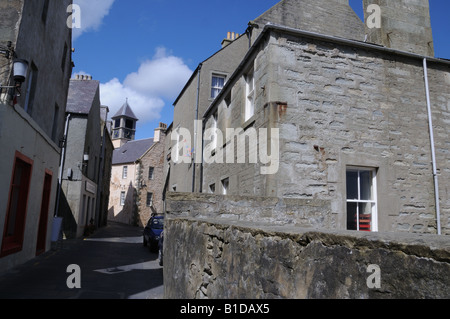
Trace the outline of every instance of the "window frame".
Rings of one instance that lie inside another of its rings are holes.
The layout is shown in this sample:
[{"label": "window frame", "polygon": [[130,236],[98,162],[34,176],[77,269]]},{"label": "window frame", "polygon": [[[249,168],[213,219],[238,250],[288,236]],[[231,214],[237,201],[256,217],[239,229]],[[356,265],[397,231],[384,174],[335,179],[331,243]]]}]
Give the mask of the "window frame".
[{"label": "window frame", "polygon": [[249,120],[254,116],[255,112],[255,85],[254,68],[252,67],[245,75],[245,103],[244,118],[244,122],[248,121]]},{"label": "window frame", "polygon": [[128,177],[128,166],[124,165],[126,166],[123,166],[122,171],[122,179],[127,179]]},{"label": "window frame", "polygon": [[147,192],[146,202],[146,206],[148,207],[152,207],[153,205],[154,194],[151,192]]},{"label": "window frame", "polygon": [[[211,92],[210,97],[211,99],[215,99],[220,93],[223,89],[225,85],[227,80],[227,76],[223,74],[213,73],[211,77]],[[223,84],[220,88],[220,86],[214,86],[214,78],[223,79]],[[215,95],[213,93],[214,91]]]},{"label": "window frame", "polygon": [[230,184],[229,177],[225,178],[221,180],[222,191],[222,195],[228,195],[229,187]]},{"label": "window frame", "polygon": [[[350,166],[346,166],[346,190],[348,189],[348,184],[349,182],[347,177],[349,172],[357,172],[358,175],[357,180],[357,185],[358,199],[348,199],[349,195],[346,191],[346,214],[347,220],[349,217],[348,204],[352,203],[356,204],[356,231],[365,231],[360,229],[360,219],[359,204],[371,204],[371,215],[370,228],[369,232],[378,232],[378,207],[377,184],[377,168],[370,167]],[[371,199],[367,200],[361,199],[361,172],[371,172]],[[345,229],[350,230],[352,229],[348,229],[348,223]]]},{"label": "window frame", "polygon": [[121,191],[120,196],[120,206],[125,206],[126,198],[126,193],[125,191]]},{"label": "window frame", "polygon": [[150,165],[148,172],[148,180],[154,180],[155,178],[155,167],[151,166]]}]

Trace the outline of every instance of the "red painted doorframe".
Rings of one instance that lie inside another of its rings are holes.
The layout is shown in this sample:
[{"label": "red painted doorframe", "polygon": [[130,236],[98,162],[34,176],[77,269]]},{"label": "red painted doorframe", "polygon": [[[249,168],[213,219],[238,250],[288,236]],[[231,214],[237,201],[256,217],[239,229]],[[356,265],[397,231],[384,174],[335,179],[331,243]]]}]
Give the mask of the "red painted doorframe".
[{"label": "red painted doorframe", "polygon": [[37,256],[45,252],[46,247],[47,231],[48,218],[50,202],[51,190],[53,174],[51,171],[46,169],[45,174],[42,197],[38,232],[36,247],[36,256]]},{"label": "red painted doorframe", "polygon": [[10,185],[10,189],[4,229],[0,253],[0,257],[2,257],[21,251],[23,246],[25,226],[28,204],[33,165],[33,161],[24,155],[17,151],[16,150]]}]

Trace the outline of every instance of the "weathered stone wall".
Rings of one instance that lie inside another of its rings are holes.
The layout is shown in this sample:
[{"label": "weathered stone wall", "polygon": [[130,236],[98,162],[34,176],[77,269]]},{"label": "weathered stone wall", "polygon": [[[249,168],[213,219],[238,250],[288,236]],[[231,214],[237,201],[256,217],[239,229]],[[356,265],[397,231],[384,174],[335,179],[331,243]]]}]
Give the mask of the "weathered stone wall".
[{"label": "weathered stone wall", "polygon": [[[292,31],[268,30],[267,37],[260,40],[253,56],[248,56],[248,62],[225,89],[231,92],[231,103],[226,104],[223,98],[214,102],[218,115],[218,126],[223,132],[225,128],[279,128],[280,167],[276,174],[264,176],[260,174],[261,160],[256,164],[235,164],[205,163],[203,167],[203,188],[205,193],[213,182],[218,185],[225,176],[230,180],[228,194],[236,194],[331,201],[331,211],[336,222],[334,229],[346,229],[346,171],[348,167],[368,167],[376,170],[378,230],[436,234],[436,212],[423,64],[422,59],[360,46],[311,37]],[[450,172],[448,165],[450,158],[448,125],[450,113],[450,69],[449,64],[429,61],[428,68],[433,125],[438,171],[442,234],[450,234],[450,199],[448,195]],[[242,111],[245,107],[245,73],[254,66],[255,84],[255,114],[250,124],[242,121]],[[247,144],[246,151],[257,148]],[[209,117],[205,128],[211,126]]]},{"label": "weathered stone wall", "polygon": [[[161,137],[160,141],[154,144],[147,153],[143,155],[140,161],[140,171],[141,187],[137,189],[139,203],[138,210],[138,224],[141,226],[145,226],[150,218],[152,214],[163,214],[163,203],[162,199],[165,180],[164,163],[165,158],[164,153],[166,134],[161,130]],[[153,193],[153,202],[152,206],[147,206],[147,193]],[[149,179],[149,168],[154,167],[153,179]]]},{"label": "weathered stone wall", "polygon": [[183,217],[196,218],[216,219],[232,221],[262,222],[269,223],[273,225],[290,225],[299,227],[316,229],[321,228],[334,229],[336,224],[335,215],[331,214],[331,209],[330,202],[323,200],[278,198],[272,197],[262,197],[235,195],[222,195],[191,193],[169,193],[166,200],[166,211]]},{"label": "weathered stone wall", "polygon": [[[165,223],[165,244],[164,267],[165,298],[174,299],[194,298],[225,299],[267,299],[276,298],[299,299],[334,298],[338,299],[419,298],[449,298],[450,272],[450,250],[446,238],[433,235],[418,235],[385,233],[329,232],[316,232],[294,227],[208,219],[181,218],[168,213]],[[373,271],[368,272],[369,265],[378,265],[380,272],[380,286],[369,288],[368,284],[376,284]]]}]

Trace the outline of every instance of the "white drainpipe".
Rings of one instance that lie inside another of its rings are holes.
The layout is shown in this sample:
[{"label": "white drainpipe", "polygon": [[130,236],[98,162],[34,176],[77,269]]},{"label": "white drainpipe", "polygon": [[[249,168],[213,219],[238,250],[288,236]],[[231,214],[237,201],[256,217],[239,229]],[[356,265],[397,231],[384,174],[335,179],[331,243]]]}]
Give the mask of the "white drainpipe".
[{"label": "white drainpipe", "polygon": [[429,123],[430,139],[432,155],[432,160],[433,172],[435,191],[436,214],[437,224],[437,229],[438,235],[441,235],[440,211],[439,194],[439,188],[437,171],[436,164],[436,159],[434,138],[432,118],[431,106],[429,86],[428,77],[427,63],[427,59],[424,57],[423,62],[424,73],[426,92],[427,104]]}]

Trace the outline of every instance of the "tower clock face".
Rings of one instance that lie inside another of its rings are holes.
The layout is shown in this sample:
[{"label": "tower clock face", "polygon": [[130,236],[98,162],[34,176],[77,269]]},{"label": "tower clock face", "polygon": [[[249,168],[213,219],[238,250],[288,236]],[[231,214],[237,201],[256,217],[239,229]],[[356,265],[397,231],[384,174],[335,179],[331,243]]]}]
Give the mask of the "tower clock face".
[{"label": "tower clock face", "polygon": [[132,132],[129,130],[125,130],[124,133],[124,137],[127,139],[131,139],[132,137]]},{"label": "tower clock face", "polygon": [[119,130],[115,130],[113,133],[113,138],[118,139],[120,136],[120,131]]}]

